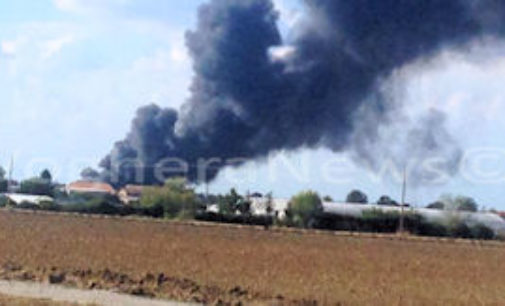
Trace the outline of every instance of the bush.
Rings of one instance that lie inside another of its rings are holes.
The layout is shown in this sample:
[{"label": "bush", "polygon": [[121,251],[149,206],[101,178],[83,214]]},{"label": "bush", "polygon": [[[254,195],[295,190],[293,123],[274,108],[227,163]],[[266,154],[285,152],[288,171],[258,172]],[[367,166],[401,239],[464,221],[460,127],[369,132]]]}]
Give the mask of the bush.
[{"label": "bush", "polygon": [[134,207],[135,210],[137,215],[145,216],[155,218],[163,218],[165,215],[164,208],[160,205],[157,206],[145,207],[142,206]]},{"label": "bush", "polygon": [[223,196],[221,195],[217,197],[217,201],[220,214],[233,214],[237,213],[244,214],[251,214],[251,203],[243,197],[237,193],[237,192],[233,187],[229,193]]},{"label": "bush", "polygon": [[287,217],[289,218],[293,225],[301,227],[307,227],[309,228],[315,226],[316,217],[323,212],[322,200],[317,193],[311,191],[308,191],[300,193],[291,199],[287,213]]},{"label": "bush", "polygon": [[423,218],[420,222],[417,228],[417,232],[414,232],[415,234],[423,236],[440,237],[445,237],[449,236],[449,232],[447,226],[444,225],[439,223],[434,222],[430,222],[426,220]]},{"label": "bush", "polygon": [[184,184],[175,179],[167,181],[165,185],[161,187],[148,187],[144,189],[140,202],[141,206],[142,207],[157,213],[162,209],[165,218],[177,218],[182,216],[186,218],[191,218],[195,213],[197,205],[197,198],[193,190],[186,188]]},{"label": "bush", "polygon": [[3,193],[9,191],[7,190],[8,188],[8,181],[6,179],[0,178],[0,193]]},{"label": "bush", "polygon": [[35,204],[28,202],[23,202],[19,204],[14,207],[20,209],[33,210],[38,210],[41,208],[36,204]]},{"label": "bush", "polygon": [[350,216],[336,215],[338,214],[321,213],[316,217],[316,221],[314,225],[315,228],[324,230],[343,231],[360,231],[361,227],[359,218],[354,217]]},{"label": "bush", "polygon": [[68,195],[65,193],[58,193],[56,198],[59,203],[70,205],[75,204],[85,204],[93,201],[97,202],[98,201],[104,201],[115,204],[121,203],[117,196],[108,194],[104,194],[82,193],[72,193]]},{"label": "bush", "polygon": [[120,206],[113,204],[101,199],[96,199],[90,201],[86,203],[81,203],[66,205],[62,206],[62,210],[66,212],[73,212],[87,214],[93,214],[116,215],[122,215],[122,209]]},{"label": "bush", "polygon": [[39,204],[39,208],[40,210],[49,211],[59,211],[61,210],[61,206],[55,203],[56,202],[48,201],[44,201]]},{"label": "bush", "polygon": [[[364,212],[361,217],[346,216],[334,214],[318,214],[315,227],[319,229],[343,231],[376,232],[374,233],[392,233],[396,232],[399,226],[400,212],[384,212],[380,210],[369,210]],[[479,239],[488,240],[497,238],[494,231],[485,225],[480,224],[470,227],[461,220],[453,220],[447,225],[429,221],[419,214],[406,213],[404,221],[405,230],[413,234],[422,236],[443,237],[463,238],[468,239]]]},{"label": "bush", "polygon": [[20,192],[26,194],[36,195],[49,196],[53,196],[54,189],[52,184],[48,181],[40,178],[33,178],[21,182],[20,187]]},{"label": "bush", "polygon": [[207,212],[198,212],[195,216],[196,220],[208,222],[214,222],[232,224],[236,224],[253,225],[269,227],[274,224],[274,218],[270,216],[265,216],[243,215],[234,215],[217,213]]},{"label": "bush", "polygon": [[473,238],[483,240],[491,240],[496,238],[496,235],[494,231],[490,228],[485,225],[481,224],[478,224],[475,226],[471,228]]},{"label": "bush", "polygon": [[0,195],[0,208],[6,207],[8,203],[8,201],[7,197]]},{"label": "bush", "polygon": [[[362,220],[363,224],[360,226],[365,228],[363,230],[370,232],[379,232],[392,233],[397,231],[399,227],[400,221],[400,212],[385,212],[381,210],[373,209],[364,211],[362,215]],[[406,229],[408,224],[405,224]]]},{"label": "bush", "polygon": [[473,238],[473,234],[471,228],[463,222],[459,222],[459,223],[450,226],[449,229],[450,236],[454,238],[463,238],[468,239]]},{"label": "bush", "polygon": [[163,207],[157,206],[152,207],[130,206],[125,206],[112,203],[104,201],[90,201],[92,202],[74,204],[61,206],[61,211],[68,212],[86,214],[99,214],[103,215],[124,216],[139,216],[155,218],[160,218],[164,217],[164,212]]}]

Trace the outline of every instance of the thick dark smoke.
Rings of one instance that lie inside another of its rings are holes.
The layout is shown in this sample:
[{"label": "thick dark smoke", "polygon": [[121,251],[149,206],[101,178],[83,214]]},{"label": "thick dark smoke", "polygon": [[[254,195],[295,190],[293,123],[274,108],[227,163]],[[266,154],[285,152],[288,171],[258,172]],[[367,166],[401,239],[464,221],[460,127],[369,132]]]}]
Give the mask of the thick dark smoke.
[{"label": "thick dark smoke", "polygon": [[[184,159],[189,163],[187,170],[189,178],[194,181],[198,178],[197,163],[199,159],[220,158],[224,160],[232,158],[257,159],[277,150],[291,150],[324,146],[336,151],[351,150],[364,153],[361,143],[371,143],[356,139],[357,130],[368,130],[366,137],[374,137],[380,125],[391,120],[390,114],[398,109],[380,94],[380,87],[394,71],[410,63],[432,57],[445,48],[465,48],[477,39],[489,36],[502,36],[504,28],[505,9],[501,1],[485,0],[306,0],[306,18],[294,31],[294,41],[283,42],[277,25],[278,17],[271,0],[212,0],[200,8],[197,29],[187,33],[187,46],[193,60],[194,77],[191,88],[191,97],[179,112],[151,105],[139,110],[127,138],[116,144],[112,152],[102,162],[105,178],[119,185],[131,182],[159,183],[159,163],[175,167],[173,157]],[[436,137],[437,130],[432,129],[415,138],[413,150],[429,147],[429,153],[436,152],[451,140],[450,136]],[[276,61],[270,56],[272,48],[289,46],[294,51]],[[225,163],[215,163],[207,173],[207,180],[213,179]],[[364,113],[373,113],[376,120],[361,120]],[[432,127],[443,130],[443,124],[430,125],[427,121],[426,129]],[[459,156],[456,151],[451,157],[453,161]]]},{"label": "thick dark smoke", "polygon": [[[431,184],[437,185],[447,183],[450,178],[457,173],[463,153],[458,143],[446,129],[446,115],[438,110],[431,109],[414,119],[403,116],[397,117],[386,125],[382,124],[379,128],[368,125],[361,125],[354,130],[355,141],[352,147],[352,157],[360,164],[376,173],[385,174],[391,174],[393,179],[403,180],[403,171],[407,169],[408,183],[413,187]],[[377,120],[377,115],[373,113],[359,119]],[[391,113],[397,116],[398,113]]]}]

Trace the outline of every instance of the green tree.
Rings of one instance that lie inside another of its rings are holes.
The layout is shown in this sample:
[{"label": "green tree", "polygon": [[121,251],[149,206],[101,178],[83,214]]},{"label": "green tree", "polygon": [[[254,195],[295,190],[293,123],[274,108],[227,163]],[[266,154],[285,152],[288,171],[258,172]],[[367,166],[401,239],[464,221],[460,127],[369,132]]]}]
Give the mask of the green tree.
[{"label": "green tree", "polygon": [[434,209],[443,210],[445,209],[445,205],[444,202],[440,201],[436,201],[436,202],[430,204],[425,208]]},{"label": "green tree", "polygon": [[234,188],[232,188],[229,193],[224,196],[221,196],[218,203],[219,207],[219,212],[223,214],[234,214],[239,208],[240,203],[244,200],[242,196],[240,196]]},{"label": "green tree", "polygon": [[478,205],[474,199],[469,197],[461,196],[460,196],[455,199],[455,202],[457,210],[461,211],[476,212],[478,211]]},{"label": "green tree", "polygon": [[247,215],[251,214],[251,206],[252,206],[251,202],[243,198],[239,200],[237,204],[237,210],[243,215]]},{"label": "green tree", "polygon": [[310,191],[306,191],[300,193],[292,198],[290,202],[288,210],[288,214],[292,220],[295,225],[300,226],[307,227],[311,227],[315,216],[323,212],[323,208],[322,201],[320,197],[316,192]]},{"label": "green tree", "polygon": [[390,197],[386,195],[380,197],[377,203],[378,205],[391,206],[397,206],[399,205],[398,202],[397,202]]},{"label": "green tree", "polygon": [[151,209],[162,209],[166,218],[193,218],[198,203],[196,195],[192,189],[186,187],[186,183],[182,184],[180,183],[185,180],[177,179],[171,179],[166,182],[164,186],[160,186],[146,187],[143,192],[140,202],[141,206]]},{"label": "green tree", "polygon": [[191,189],[188,188],[188,183],[186,179],[182,177],[175,177],[177,178],[172,178],[166,181],[164,186],[176,192],[184,193],[185,192]]},{"label": "green tree", "polygon": [[457,196],[455,197],[451,195],[443,195],[440,200],[440,201],[444,203],[446,209],[456,210],[458,211],[477,212],[478,210],[478,205],[474,199],[470,197],[462,196]]},{"label": "green tree", "polygon": [[42,171],[40,175],[40,178],[45,181],[50,183],[51,181],[52,183],[52,176],[51,172],[47,169],[46,169]]},{"label": "green tree", "polygon": [[0,166],[0,193],[3,193],[8,191],[8,182],[5,177],[6,176],[6,172],[3,167]]},{"label": "green tree", "polygon": [[6,197],[2,195],[0,195],[0,208],[6,207],[8,203],[8,201],[7,197]]},{"label": "green tree", "polygon": [[41,178],[33,178],[22,181],[20,185],[20,192],[22,193],[36,195],[42,195],[53,196],[54,192],[54,189],[52,184],[46,180],[45,180]]},{"label": "green tree", "polygon": [[7,188],[8,190],[8,181],[4,179],[0,179],[0,193],[4,193],[8,191]]},{"label": "green tree", "polygon": [[350,192],[347,197],[346,200],[347,203],[366,204],[368,203],[368,199],[367,195],[363,192],[359,190],[354,190]]},{"label": "green tree", "polygon": [[323,200],[325,202],[334,202],[334,199],[330,196],[328,195],[324,197]]}]

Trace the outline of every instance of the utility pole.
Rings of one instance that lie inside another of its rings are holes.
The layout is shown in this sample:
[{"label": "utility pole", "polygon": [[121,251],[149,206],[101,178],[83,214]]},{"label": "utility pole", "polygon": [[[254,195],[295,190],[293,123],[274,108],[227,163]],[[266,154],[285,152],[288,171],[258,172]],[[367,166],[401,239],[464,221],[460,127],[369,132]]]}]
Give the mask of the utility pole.
[{"label": "utility pole", "polygon": [[403,176],[402,194],[401,201],[401,208],[399,224],[399,233],[402,234],[404,233],[404,227],[405,211],[404,211],[406,203],[406,199],[407,179],[407,168],[406,166],[404,167]]}]

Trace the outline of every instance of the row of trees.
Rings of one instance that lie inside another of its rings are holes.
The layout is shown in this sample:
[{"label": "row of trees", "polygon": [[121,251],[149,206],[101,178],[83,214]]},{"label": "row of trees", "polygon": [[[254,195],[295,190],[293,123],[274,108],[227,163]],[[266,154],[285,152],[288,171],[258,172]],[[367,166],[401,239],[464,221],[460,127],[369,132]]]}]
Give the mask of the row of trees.
[{"label": "row of trees", "polygon": [[[210,199],[206,199],[196,194],[194,190],[188,187],[184,179],[170,179],[162,186],[146,187],[139,202],[128,206],[120,205],[118,199],[112,196],[108,197],[94,195],[72,196],[65,198],[57,197],[55,203],[45,203],[39,206],[28,206],[23,208],[75,212],[97,214],[122,215],[139,215],[159,218],[182,219],[194,219],[219,222],[251,224],[270,226],[274,221],[271,206],[266,216],[254,216],[251,212],[251,203],[248,197],[243,197],[233,189],[227,194],[214,196]],[[314,191],[305,191],[294,196],[289,202],[285,220],[278,220],[280,225],[308,228],[354,231],[393,232],[397,229],[400,218],[399,212],[365,211],[361,217],[343,216],[324,213],[323,202],[329,200],[320,196]],[[413,233],[421,235],[489,239],[494,237],[494,232],[488,228],[480,224],[470,227],[460,220],[453,220],[447,224],[437,224],[429,222],[419,215],[407,212],[405,223],[405,228]],[[447,196],[442,198],[440,202],[434,203],[431,208],[446,209],[472,210],[476,209],[476,203],[468,198]],[[46,185],[53,186],[52,178],[49,172],[44,171],[40,176],[23,182],[22,187],[23,191],[38,194],[48,194]],[[357,192],[351,192],[348,198],[353,198],[363,204],[365,197]],[[217,204],[218,208],[218,213],[209,213],[206,209],[208,203]],[[270,193],[267,197],[267,203],[272,203],[272,197]]]},{"label": "row of trees", "polygon": [[[396,231],[399,227],[401,217],[399,212],[384,212],[381,210],[371,209],[363,212],[362,216],[347,216],[335,214],[326,214],[323,209],[322,200],[316,192],[311,191],[307,191],[298,194],[292,198],[286,215],[286,225],[308,228],[314,228],[336,230],[378,232],[391,233]],[[495,238],[495,234],[493,230],[482,224],[467,225],[465,220],[454,217],[443,223],[430,222],[420,215],[412,212],[407,212],[405,216],[405,229],[413,234],[431,236],[482,239],[491,239]],[[468,211],[476,211],[477,207],[476,203],[469,198],[446,196],[442,198],[444,205],[439,209],[454,209]]]},{"label": "row of trees", "polygon": [[[346,203],[355,204],[369,204],[369,200],[367,195],[363,192],[359,190],[353,190],[347,195],[346,199]],[[385,195],[380,197],[376,203],[376,204],[380,205],[391,206],[396,206],[401,205],[390,197],[390,196]],[[322,199],[327,202],[332,202],[333,200],[331,197],[327,196]]]},{"label": "row of trees", "polygon": [[[35,177],[25,180],[20,183],[20,193],[36,195],[42,195],[53,196],[55,189],[50,171],[46,169],[41,172],[39,176]],[[8,179],[6,176],[6,172],[4,168],[0,167],[0,192],[7,192],[9,184]]]},{"label": "row of trees", "polygon": [[[310,224],[312,217],[323,211],[321,199],[317,193],[312,191],[308,191],[300,193],[291,199],[288,214],[294,224],[306,226]],[[427,208],[445,210],[467,211],[474,212],[478,211],[478,206],[474,199],[468,197],[445,195],[438,201],[427,206]],[[366,204],[368,203],[366,194],[360,191],[352,191],[347,198],[347,203]],[[387,196],[382,196],[378,202],[379,205],[388,205],[393,206],[398,203]]]},{"label": "row of trees", "polygon": [[[171,218],[194,218],[197,211],[205,211],[204,206],[210,202],[218,205],[219,214],[224,216],[239,215],[247,217],[251,216],[251,203],[247,197],[242,197],[234,188],[226,195],[213,196],[205,203],[192,189],[188,187],[185,180],[181,178],[176,178],[167,181],[163,186],[146,187],[140,202],[131,206],[134,208],[153,216]],[[298,194],[291,199],[289,207],[286,213],[288,225],[304,227],[313,227],[315,221],[314,217],[323,213],[323,201],[334,201],[329,197],[321,198],[316,192],[307,191]],[[63,209],[61,205],[64,201],[68,209],[88,211],[99,211],[114,212],[119,203],[118,199],[114,197],[107,198],[96,196],[79,197],[75,198],[62,196],[58,202],[48,206],[52,209],[58,210]],[[22,181],[20,185],[20,193],[53,196],[57,195],[55,185],[50,171],[44,169],[39,176]],[[432,209],[466,211],[474,212],[478,211],[478,205],[474,199],[468,197],[447,195],[442,197],[437,201],[427,206]],[[346,198],[346,203],[369,204],[368,196],[360,190],[352,190]],[[6,177],[6,171],[0,167],[0,192],[7,191],[8,183]],[[377,205],[396,206],[400,204],[388,196],[383,196],[377,201]],[[269,216],[272,209],[272,194],[267,195],[270,204],[267,209]]]},{"label": "row of trees", "polygon": [[54,196],[55,192],[55,185],[53,182],[52,176],[49,170],[46,169],[41,172],[39,176],[31,178],[25,180],[20,183],[20,193],[36,195],[50,196]]},{"label": "row of trees", "polygon": [[53,183],[49,172],[43,171],[40,176],[26,180],[21,183],[21,188],[20,192],[28,194],[54,196],[54,202],[37,205],[26,203],[21,203],[18,208],[41,210],[72,212],[91,214],[122,215],[139,215],[160,218],[178,218],[183,219],[194,218],[196,211],[202,206],[196,194],[192,189],[187,187],[185,180],[181,179],[176,179],[168,180],[165,185],[146,187],[139,202],[126,206],[121,204],[117,196],[113,195],[89,194],[69,194],[57,192]]},{"label": "row of trees", "polygon": [[[428,205],[427,208],[433,209],[446,210],[466,211],[473,212],[477,212],[479,208],[478,205],[474,199],[466,196],[461,196],[443,195],[439,200],[435,202]],[[358,190],[352,190],[346,198],[346,203],[363,204],[369,204],[368,197],[364,192]],[[376,205],[393,206],[399,206],[400,204],[389,196],[385,195],[379,198]],[[323,201],[328,201],[329,197],[325,197]]]},{"label": "row of trees", "polygon": [[[39,176],[22,181],[20,185],[20,192],[26,194],[55,196],[56,191],[51,172],[47,169],[41,172]],[[427,208],[445,210],[453,210],[474,212],[478,211],[478,206],[475,200],[469,197],[445,195],[435,202],[427,206]],[[227,214],[238,211],[244,214],[248,213],[250,209],[250,203],[237,193],[235,189],[232,189],[229,194],[216,196],[213,196],[213,200],[218,203],[220,212]],[[153,198],[159,199],[164,196],[168,198],[173,197],[173,192],[166,193],[169,189],[181,191],[182,186],[185,185],[184,179],[176,179],[168,180],[168,185],[161,187],[152,187],[147,189],[148,201],[154,201]],[[363,192],[359,190],[353,190],[346,196],[346,203],[363,204],[369,204],[368,196]],[[385,195],[380,197],[376,204],[387,206],[399,206],[400,204],[389,196]],[[8,182],[6,176],[6,171],[0,166],[0,192],[7,192]],[[98,173],[92,169],[85,169],[82,174],[89,178],[97,179]],[[333,202],[332,197],[326,196],[322,200],[328,202]],[[174,202],[174,199],[167,199],[168,202]],[[186,198],[189,195],[183,194]]]},{"label": "row of trees", "polygon": [[477,212],[479,208],[478,205],[474,199],[469,197],[464,196],[460,196],[444,195],[437,201],[427,206],[427,208],[443,210],[453,210],[462,211]]},{"label": "row of trees", "polygon": [[[353,190],[347,195],[346,199],[346,203],[355,204],[369,204],[369,200],[367,195],[363,192],[359,190]],[[399,206],[400,204],[389,196],[385,195],[383,195],[378,199],[376,203],[377,205],[392,206]],[[322,199],[327,202],[331,202],[333,201],[331,197],[327,196]]]}]

